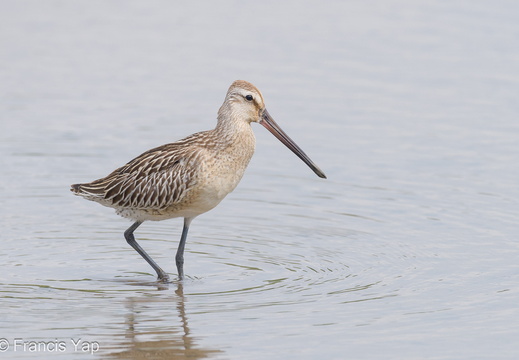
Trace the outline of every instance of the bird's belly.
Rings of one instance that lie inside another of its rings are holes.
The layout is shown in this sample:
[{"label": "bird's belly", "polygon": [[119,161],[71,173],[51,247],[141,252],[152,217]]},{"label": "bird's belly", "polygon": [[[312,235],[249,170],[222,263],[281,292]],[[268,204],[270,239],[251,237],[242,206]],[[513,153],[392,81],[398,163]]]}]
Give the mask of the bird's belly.
[{"label": "bird's belly", "polygon": [[209,211],[215,207],[231,192],[235,189],[242,177],[244,171],[239,171],[234,173],[229,173],[219,174],[219,176],[214,176],[204,179],[196,191],[189,205],[189,211],[195,212],[199,214]]},{"label": "bird's belly", "polygon": [[186,211],[194,212],[198,215],[212,209],[220,203],[228,194],[234,190],[242,178],[246,168],[252,156],[254,149],[253,142],[250,146],[244,147],[239,150],[238,154],[232,153],[223,154],[221,153],[216,156],[212,156],[203,164],[198,176],[197,185],[190,197],[189,205],[186,206]]}]

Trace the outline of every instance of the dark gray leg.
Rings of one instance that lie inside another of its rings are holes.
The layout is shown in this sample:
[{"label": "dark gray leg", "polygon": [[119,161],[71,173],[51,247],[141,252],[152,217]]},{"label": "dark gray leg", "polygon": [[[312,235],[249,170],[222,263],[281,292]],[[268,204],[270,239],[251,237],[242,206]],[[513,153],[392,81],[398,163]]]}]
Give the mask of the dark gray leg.
[{"label": "dark gray leg", "polygon": [[130,245],[149,263],[156,272],[158,276],[158,280],[162,282],[168,282],[169,278],[168,276],[155,262],[140,246],[136,241],[134,237],[133,232],[143,223],[138,221],[137,221],[124,232],[125,238],[129,245]]},{"label": "dark gray leg", "polygon": [[177,251],[175,259],[176,259],[176,264],[178,272],[179,279],[182,280],[184,277],[183,265],[184,263],[184,257],[183,257],[187,236],[187,235],[192,218],[184,218],[184,224],[180,242]]}]

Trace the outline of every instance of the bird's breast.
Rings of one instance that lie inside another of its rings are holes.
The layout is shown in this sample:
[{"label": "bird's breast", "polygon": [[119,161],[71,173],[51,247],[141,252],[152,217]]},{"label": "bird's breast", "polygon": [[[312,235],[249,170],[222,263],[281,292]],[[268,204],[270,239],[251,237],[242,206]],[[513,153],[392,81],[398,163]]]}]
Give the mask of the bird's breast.
[{"label": "bird's breast", "polygon": [[225,196],[234,190],[242,178],[245,171],[253,155],[255,147],[255,139],[251,130],[250,133],[242,134],[238,141],[232,141],[223,146],[207,149],[204,158],[200,164],[200,170],[197,181],[198,185],[197,193],[195,202],[199,204],[201,208],[209,210],[216,206]]},{"label": "bird's breast", "polygon": [[204,164],[205,170],[201,173],[205,174],[204,179],[205,185],[213,191],[218,196],[224,197],[236,187],[241,179],[253,155],[255,147],[255,142],[253,136],[252,139],[245,139],[241,138],[239,142],[233,143],[226,147],[215,151]]}]

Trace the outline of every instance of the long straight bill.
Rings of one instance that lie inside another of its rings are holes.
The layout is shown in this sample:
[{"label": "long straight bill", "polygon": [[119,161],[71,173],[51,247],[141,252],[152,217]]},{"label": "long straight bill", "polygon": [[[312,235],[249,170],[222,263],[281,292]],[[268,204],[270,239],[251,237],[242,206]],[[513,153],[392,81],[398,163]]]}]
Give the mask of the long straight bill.
[{"label": "long straight bill", "polygon": [[325,174],[318,167],[303,151],[279,126],[273,119],[265,109],[261,117],[260,123],[266,128],[278,139],[293,152],[313,170],[318,176],[322,178],[326,178]]}]

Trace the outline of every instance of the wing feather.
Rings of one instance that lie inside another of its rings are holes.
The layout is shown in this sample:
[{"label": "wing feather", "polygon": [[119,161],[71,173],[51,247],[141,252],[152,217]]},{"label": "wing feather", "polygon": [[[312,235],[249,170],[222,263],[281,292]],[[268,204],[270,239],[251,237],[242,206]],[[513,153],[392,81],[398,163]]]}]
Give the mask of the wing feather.
[{"label": "wing feather", "polygon": [[163,209],[181,202],[196,183],[196,167],[199,162],[199,151],[191,151],[187,144],[173,143],[149,150],[116,170],[104,178],[85,184],[74,185],[72,190],[78,194],[111,207],[142,209]]}]

